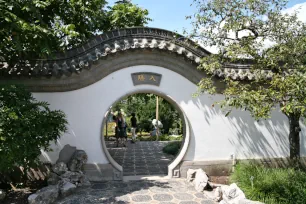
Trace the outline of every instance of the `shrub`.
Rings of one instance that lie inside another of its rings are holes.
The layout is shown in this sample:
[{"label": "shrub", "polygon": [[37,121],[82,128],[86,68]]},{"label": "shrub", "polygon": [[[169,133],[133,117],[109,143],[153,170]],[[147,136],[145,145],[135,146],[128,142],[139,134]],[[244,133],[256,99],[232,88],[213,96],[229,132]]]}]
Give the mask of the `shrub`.
[{"label": "shrub", "polygon": [[38,157],[41,153],[41,149],[48,151],[50,150],[49,145],[50,141],[56,141],[65,130],[66,132],[66,126],[67,122],[64,113],[58,110],[49,110],[47,102],[39,102],[35,100],[30,92],[26,91],[23,87],[6,85],[0,87],[0,173],[6,173],[12,171],[15,167],[19,167],[21,166],[26,169],[35,166],[38,162]]},{"label": "shrub", "polygon": [[[182,135],[177,137],[166,135],[161,135],[160,137],[159,135],[159,140],[157,141],[182,141],[182,137],[183,139]],[[156,141],[156,136],[151,136],[147,137],[139,137],[139,140],[142,141]]]},{"label": "shrub", "polygon": [[236,182],[240,188],[244,191],[248,199],[257,200],[261,201],[267,204],[302,204],[306,203],[306,173],[300,170],[291,169],[269,168],[264,167],[253,164],[238,164],[234,172],[231,176],[231,182]]},{"label": "shrub", "polygon": [[167,154],[176,155],[178,154],[181,147],[181,141],[177,141],[169,143],[167,145],[163,147],[163,152]]}]

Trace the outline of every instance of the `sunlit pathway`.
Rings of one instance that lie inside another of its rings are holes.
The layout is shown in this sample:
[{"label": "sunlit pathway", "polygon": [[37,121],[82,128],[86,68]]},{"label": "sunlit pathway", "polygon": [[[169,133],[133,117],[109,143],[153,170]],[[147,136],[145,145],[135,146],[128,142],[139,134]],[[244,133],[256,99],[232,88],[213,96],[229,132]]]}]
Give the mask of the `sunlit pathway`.
[{"label": "sunlit pathway", "polygon": [[188,183],[183,179],[170,179],[172,180],[148,181],[130,181],[126,182],[120,181],[112,181],[97,183],[93,183],[91,187],[81,188],[79,189],[71,195],[57,202],[57,204],[72,204],[105,203],[111,204],[140,203],[172,204],[216,204],[216,203],[206,198],[202,193],[196,192],[192,184]]},{"label": "sunlit pathway", "polygon": [[109,152],[115,161],[123,167],[123,176],[142,175],[168,175],[168,166],[174,158],[174,156],[166,154],[162,152],[162,148],[169,142],[167,141],[139,141],[133,144],[134,143],[127,142],[127,147],[116,147],[115,143],[107,141],[106,144]]}]

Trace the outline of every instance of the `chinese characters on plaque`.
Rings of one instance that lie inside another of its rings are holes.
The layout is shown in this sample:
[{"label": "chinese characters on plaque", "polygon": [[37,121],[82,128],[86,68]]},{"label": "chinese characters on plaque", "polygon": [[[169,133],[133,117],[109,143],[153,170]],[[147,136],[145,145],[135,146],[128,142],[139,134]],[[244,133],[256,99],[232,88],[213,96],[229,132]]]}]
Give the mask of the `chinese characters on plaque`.
[{"label": "chinese characters on plaque", "polygon": [[147,72],[140,72],[136,73],[133,73],[131,74],[133,83],[135,85],[142,85],[146,84],[158,86],[160,85],[160,83],[162,76],[163,75],[155,73]]}]

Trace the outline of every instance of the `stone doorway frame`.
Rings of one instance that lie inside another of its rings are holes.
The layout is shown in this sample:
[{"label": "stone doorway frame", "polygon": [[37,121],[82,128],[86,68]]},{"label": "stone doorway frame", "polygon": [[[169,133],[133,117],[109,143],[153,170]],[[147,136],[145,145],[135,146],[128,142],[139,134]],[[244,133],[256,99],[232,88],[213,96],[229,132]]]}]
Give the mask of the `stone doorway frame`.
[{"label": "stone doorway frame", "polygon": [[[145,89],[141,90],[137,89],[136,91],[133,91],[126,94],[117,98],[113,103],[112,101],[112,105],[116,103],[128,96],[131,95],[139,93],[151,93],[159,96],[163,98],[169,102],[178,111],[183,123],[183,135],[182,146],[179,153],[175,158],[168,166],[168,178],[179,178],[180,174],[179,165],[183,159],[188,149],[191,137],[190,124],[186,115],[178,103],[173,99],[169,96],[162,92],[158,92],[155,90]],[[122,166],[117,163],[112,157],[108,151],[106,145],[104,135],[104,127],[106,123],[107,115],[108,115],[110,111],[112,106],[105,112],[103,120],[102,122],[101,133],[101,137],[102,149],[113,168],[113,180],[123,180],[123,170]]]}]

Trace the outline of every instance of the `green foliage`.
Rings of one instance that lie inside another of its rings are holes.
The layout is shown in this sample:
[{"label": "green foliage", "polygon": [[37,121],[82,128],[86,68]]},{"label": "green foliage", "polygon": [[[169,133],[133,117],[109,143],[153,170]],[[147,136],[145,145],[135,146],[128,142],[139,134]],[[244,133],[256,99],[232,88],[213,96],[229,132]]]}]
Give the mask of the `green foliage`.
[{"label": "green foliage", "polygon": [[48,0],[44,1],[36,0],[0,0],[0,22],[1,26],[0,33],[0,39],[2,39],[0,46],[0,51],[1,61],[18,61],[40,57],[44,58],[54,52],[69,49],[78,46],[86,41],[91,37],[97,33],[107,31],[114,28],[119,28],[145,25],[151,19],[147,18],[148,11],[130,3],[116,4],[112,7],[106,8],[107,2],[104,0],[93,0],[89,1],[77,0],[70,1],[54,0]]},{"label": "green foliage", "polygon": [[136,131],[141,133],[142,132],[151,132],[153,128],[152,121],[147,119],[143,119],[138,122]]},{"label": "green foliage", "polygon": [[167,144],[167,145],[163,147],[163,151],[164,153],[174,155],[174,156],[178,154],[180,150],[182,142],[178,141],[173,142]]},{"label": "green foliage", "polygon": [[106,127],[106,123],[105,125],[103,129],[104,129],[104,136],[106,136],[106,129],[107,131],[107,136],[114,136],[115,134],[115,129],[116,123],[114,122],[108,122],[107,125],[107,129]]},{"label": "green foliage", "polygon": [[[121,109],[129,116],[133,113],[135,113],[137,118],[138,124],[138,129],[137,131],[141,132],[143,131],[148,132],[152,131],[153,126],[152,125],[152,121],[156,116],[156,95],[152,94],[139,93],[139,94],[130,95],[117,103],[112,107],[112,111],[114,112]],[[180,130],[179,134],[183,133],[182,132],[182,121],[178,112],[170,103],[163,98],[159,97],[159,120],[163,123],[163,128],[162,130],[164,134],[168,134],[171,127],[172,128],[177,128]],[[129,125],[129,118],[127,122]]]},{"label": "green foliage", "polygon": [[116,3],[113,7],[109,7],[110,11],[107,14],[107,16],[108,30],[112,30],[114,29],[132,27],[136,25],[137,26],[143,26],[147,24],[151,19],[147,17],[149,13],[147,9],[143,9],[129,2],[123,2]]},{"label": "green foliage", "polygon": [[262,166],[258,166],[253,164],[238,164],[236,167],[234,172],[231,176],[231,182],[236,182],[246,195],[247,198],[253,200],[258,200],[267,204],[301,204],[305,203],[306,199],[306,173],[302,171],[298,170],[290,169],[284,169],[266,168]]},{"label": "green foliage", "polygon": [[[194,29],[190,36],[207,46],[214,46],[218,48],[218,53],[202,58],[199,69],[203,70],[210,74],[211,78],[202,79],[199,85],[199,89],[196,95],[208,92],[210,95],[216,93],[216,86],[214,82],[213,74],[225,65],[250,63],[251,72],[255,77],[251,83],[245,83],[245,81],[234,81],[229,76],[225,76],[224,82],[226,85],[223,92],[225,99],[219,102],[222,108],[229,108],[228,113],[234,108],[249,111],[256,120],[269,118],[272,110],[280,107],[282,112],[289,118],[290,126],[290,157],[298,157],[299,151],[299,142],[298,137],[300,129],[298,121],[302,118],[306,116],[306,73],[305,52],[306,48],[306,24],[298,20],[297,13],[290,14],[284,14],[283,10],[288,2],[284,0],[267,1],[261,0],[250,1],[236,0],[230,2],[223,0],[217,0],[207,1],[195,0],[198,10],[194,17]],[[270,71],[268,75],[263,71]]]},{"label": "green foliage", "polygon": [[22,167],[27,168],[37,163],[38,157],[41,153],[41,149],[46,150],[50,150],[49,145],[51,141],[56,141],[66,129],[67,122],[64,113],[58,110],[53,111],[48,108],[48,104],[45,102],[39,102],[34,99],[30,92],[26,91],[23,87],[10,86],[0,86],[0,172],[4,173],[9,171],[16,167],[22,166]]},{"label": "green foliage", "polygon": [[[159,141],[182,141],[182,137],[183,139],[182,135],[181,135],[177,137],[166,135],[163,135],[159,136]],[[138,137],[139,141],[156,141],[156,136],[149,136],[147,137]]]}]

